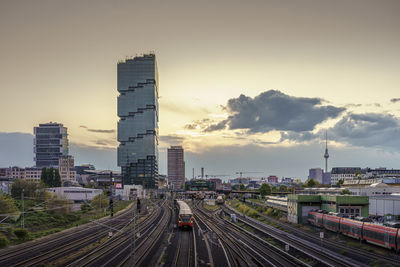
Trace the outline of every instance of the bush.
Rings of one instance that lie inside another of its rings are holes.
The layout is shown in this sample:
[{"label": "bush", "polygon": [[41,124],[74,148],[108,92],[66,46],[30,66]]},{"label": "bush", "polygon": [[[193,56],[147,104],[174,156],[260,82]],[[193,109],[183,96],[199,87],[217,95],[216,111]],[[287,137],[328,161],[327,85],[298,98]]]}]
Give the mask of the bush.
[{"label": "bush", "polygon": [[274,210],[272,208],[268,208],[266,214],[267,216],[271,216]]},{"label": "bush", "polygon": [[87,212],[93,209],[88,203],[84,202],[83,204],[82,202],[80,209],[81,207],[81,211],[86,212]]},{"label": "bush", "polygon": [[8,246],[9,242],[9,241],[6,236],[0,233],[0,248],[3,248]]},{"label": "bush", "polygon": [[21,240],[27,240],[29,237],[29,233],[26,229],[16,228],[18,229],[14,229],[14,233],[17,238]]}]

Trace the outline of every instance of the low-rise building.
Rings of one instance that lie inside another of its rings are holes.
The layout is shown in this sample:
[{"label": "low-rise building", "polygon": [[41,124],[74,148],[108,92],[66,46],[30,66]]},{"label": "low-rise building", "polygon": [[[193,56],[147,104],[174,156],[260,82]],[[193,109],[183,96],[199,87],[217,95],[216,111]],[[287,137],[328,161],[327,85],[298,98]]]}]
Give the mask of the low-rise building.
[{"label": "low-rise building", "polygon": [[91,201],[95,196],[103,193],[103,190],[101,189],[86,188],[80,187],[55,187],[53,188],[47,188],[46,190],[51,193],[55,194],[63,198],[77,202],[86,201]]},{"label": "low-rise building", "polygon": [[399,193],[400,195],[400,186],[391,186],[385,183],[381,182],[382,183],[375,183],[370,185],[364,186],[355,186],[349,187],[349,189],[352,193],[353,195],[364,196],[368,196],[387,195]]},{"label": "low-rise building", "polygon": [[358,174],[365,173],[365,170],[363,170],[359,167],[333,167],[331,171],[331,183],[332,185],[336,185],[337,184],[339,180],[343,179],[344,181],[348,180],[352,180]]},{"label": "low-rise building", "polygon": [[320,209],[328,211],[337,212],[342,214],[358,216],[368,217],[369,213],[369,198],[365,196],[334,195],[310,195],[292,194],[288,196],[288,220],[294,223],[306,223],[307,221],[308,212],[312,209]]},{"label": "low-rise building", "polygon": [[400,194],[392,194],[394,195],[389,195],[373,196],[369,197],[369,201],[370,205],[369,212],[370,215],[379,216],[385,217],[392,216],[392,215],[398,217],[400,216]]}]

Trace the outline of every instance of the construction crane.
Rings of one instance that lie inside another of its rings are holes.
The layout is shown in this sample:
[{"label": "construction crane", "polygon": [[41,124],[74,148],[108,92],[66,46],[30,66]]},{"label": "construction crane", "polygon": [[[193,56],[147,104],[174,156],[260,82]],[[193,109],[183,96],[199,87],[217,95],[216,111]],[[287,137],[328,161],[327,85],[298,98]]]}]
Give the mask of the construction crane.
[{"label": "construction crane", "polygon": [[242,178],[242,174],[251,173],[264,173],[262,172],[255,172],[251,171],[248,171],[244,172],[236,172],[236,174],[240,174],[240,178]]}]

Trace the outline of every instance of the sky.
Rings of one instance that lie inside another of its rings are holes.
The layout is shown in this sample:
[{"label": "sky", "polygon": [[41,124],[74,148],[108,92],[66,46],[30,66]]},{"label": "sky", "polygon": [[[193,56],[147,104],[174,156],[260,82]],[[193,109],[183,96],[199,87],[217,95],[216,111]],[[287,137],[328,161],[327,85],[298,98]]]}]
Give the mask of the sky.
[{"label": "sky", "polygon": [[203,166],[208,174],[223,174],[233,176],[238,172],[258,172],[252,176],[278,175],[307,178],[309,168],[324,166],[324,132],[328,131],[330,160],[329,167],[348,166],[400,168],[400,13],[400,1],[336,0],[271,1],[267,0],[165,1],[38,0],[34,1],[2,0],[0,4],[0,74],[0,166],[33,166],[33,127],[45,122],[60,122],[68,127],[70,150],[77,164],[92,163],[99,169],[116,169],[117,88],[117,62],[133,56],[151,52],[156,54],[159,74],[160,110],[160,173],[166,174],[166,148],[172,145],[181,145],[185,148],[186,176],[191,178],[193,167],[197,176]]}]

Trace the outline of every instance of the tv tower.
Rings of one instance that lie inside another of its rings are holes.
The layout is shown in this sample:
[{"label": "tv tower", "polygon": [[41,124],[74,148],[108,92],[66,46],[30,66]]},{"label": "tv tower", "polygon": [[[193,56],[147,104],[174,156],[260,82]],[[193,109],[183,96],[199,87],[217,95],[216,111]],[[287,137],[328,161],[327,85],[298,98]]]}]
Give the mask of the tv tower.
[{"label": "tv tower", "polygon": [[328,172],[328,159],[329,157],[327,143],[327,130],[326,132],[326,147],[324,156],[325,160],[325,172]]}]

